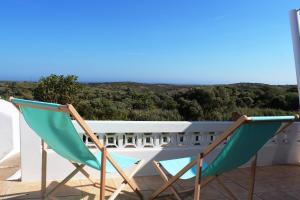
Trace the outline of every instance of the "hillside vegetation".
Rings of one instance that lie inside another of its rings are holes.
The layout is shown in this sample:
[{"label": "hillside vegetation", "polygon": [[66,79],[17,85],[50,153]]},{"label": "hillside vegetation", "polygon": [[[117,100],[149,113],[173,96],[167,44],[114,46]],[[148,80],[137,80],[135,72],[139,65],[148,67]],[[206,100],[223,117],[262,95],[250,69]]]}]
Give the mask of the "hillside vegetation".
[{"label": "hillside vegetation", "polygon": [[50,75],[52,76],[41,78],[38,83],[30,82],[0,82],[0,96],[5,99],[11,96],[22,98],[39,100],[60,103],[72,103],[85,119],[98,120],[231,120],[242,114],[250,115],[286,115],[298,113],[298,94],[296,86],[292,85],[280,85],[250,84],[245,83],[226,85],[206,85],[202,86],[192,85],[141,84],[139,83],[78,83],[76,76],[65,76]]}]

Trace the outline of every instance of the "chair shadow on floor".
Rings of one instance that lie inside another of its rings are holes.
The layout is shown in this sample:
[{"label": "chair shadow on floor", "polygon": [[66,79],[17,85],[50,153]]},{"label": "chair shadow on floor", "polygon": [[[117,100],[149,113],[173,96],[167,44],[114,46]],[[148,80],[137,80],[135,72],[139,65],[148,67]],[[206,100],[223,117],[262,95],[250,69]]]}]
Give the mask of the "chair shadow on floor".
[{"label": "chair shadow on floor", "polygon": [[[40,187],[37,186],[39,185],[34,185],[32,188],[28,187],[28,184],[24,184],[23,187],[21,182],[20,181],[20,185],[16,187],[18,187],[17,191],[21,191],[19,192],[11,192],[13,193],[8,192],[8,194],[0,195],[0,199],[41,199],[41,192]],[[95,199],[96,195],[91,193],[85,192],[79,189],[77,185],[72,186],[66,185],[62,185],[58,190],[53,196],[53,199],[62,199],[67,198],[76,199],[80,199],[84,198],[89,199]],[[59,182],[55,181],[52,181],[47,187],[47,191],[49,191],[56,186]]]},{"label": "chair shadow on floor", "polygon": [[[49,199],[71,199],[77,200],[81,199],[90,200],[99,199],[100,188],[98,184],[96,186],[89,184],[71,183],[71,185],[69,184],[61,186]],[[8,199],[12,200],[23,199],[41,199],[41,192],[39,184],[34,184],[31,188],[30,184],[23,184],[22,182],[18,182],[14,181],[10,190],[15,191],[10,193],[9,190],[4,194],[0,194],[0,199]],[[138,199],[134,192],[122,191],[116,199]],[[117,189],[111,186],[106,186],[106,199]],[[59,182],[53,181],[48,184],[47,188],[47,192],[51,191]]]}]

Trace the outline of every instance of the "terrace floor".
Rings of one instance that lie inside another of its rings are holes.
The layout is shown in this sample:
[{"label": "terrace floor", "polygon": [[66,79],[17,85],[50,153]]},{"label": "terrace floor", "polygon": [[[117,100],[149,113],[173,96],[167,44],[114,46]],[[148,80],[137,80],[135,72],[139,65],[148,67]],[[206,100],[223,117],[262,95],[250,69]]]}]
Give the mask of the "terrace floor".
[{"label": "terrace floor", "polygon": [[[261,167],[257,167],[257,171],[254,200],[291,200],[300,199],[300,167],[293,165],[277,165],[279,166]],[[0,199],[40,199],[40,183],[38,182],[25,183],[17,181],[0,181]],[[55,199],[85,199],[87,200],[99,198],[99,188],[94,187],[86,180],[74,180],[76,181],[71,181],[57,191]],[[243,169],[238,169],[221,176],[226,186],[236,193],[237,197],[240,199],[247,199],[247,194],[249,171],[248,167]],[[216,181],[213,181],[203,189],[201,195],[203,200],[211,200],[216,199],[221,200],[226,199],[230,199],[228,195]],[[143,194],[146,198],[157,188],[163,183],[158,176],[152,176],[150,177],[139,177],[135,178],[136,183],[140,186]],[[109,196],[114,188],[121,182],[121,179],[115,178],[107,180],[107,188],[106,195]],[[127,187],[124,192],[119,195],[117,199],[133,199],[137,196],[131,192],[130,188]],[[193,186],[193,181],[180,181],[177,182],[176,187],[180,190]],[[182,199],[192,199],[193,192],[182,194]],[[57,183],[57,181],[51,181],[48,184],[47,190],[53,188]],[[174,199],[174,196],[164,196],[159,199]],[[5,169],[1,168],[0,174],[5,173]]]}]

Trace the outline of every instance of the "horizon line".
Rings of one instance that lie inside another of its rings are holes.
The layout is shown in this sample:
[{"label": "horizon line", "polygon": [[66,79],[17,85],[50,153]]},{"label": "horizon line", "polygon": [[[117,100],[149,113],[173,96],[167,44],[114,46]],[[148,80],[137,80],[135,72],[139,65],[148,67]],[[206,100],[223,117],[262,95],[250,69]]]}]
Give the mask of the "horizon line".
[{"label": "horizon line", "polygon": [[[204,86],[223,85],[228,85],[247,84],[256,84],[265,85],[284,86],[297,86],[297,83],[291,84],[287,83],[277,84],[274,83],[274,84],[259,82],[239,82],[219,83],[180,83],[160,82],[148,82],[130,81],[78,81],[78,83],[85,84],[127,84],[135,84],[154,85],[169,85],[188,86]],[[0,83],[3,82],[7,82],[26,83],[38,83],[39,81],[19,80],[7,80],[3,79],[2,81],[0,78]]]}]

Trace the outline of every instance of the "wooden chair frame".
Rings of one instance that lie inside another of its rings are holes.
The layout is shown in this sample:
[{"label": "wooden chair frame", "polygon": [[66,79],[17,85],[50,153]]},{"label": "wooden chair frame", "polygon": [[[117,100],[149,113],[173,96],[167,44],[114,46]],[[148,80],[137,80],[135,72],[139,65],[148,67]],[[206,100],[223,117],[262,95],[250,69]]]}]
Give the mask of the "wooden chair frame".
[{"label": "wooden chair frame", "polygon": [[[211,144],[207,147],[206,147],[202,153],[198,154],[197,158],[192,161],[188,164],[182,169],[174,176],[169,179],[159,162],[153,160],[153,165],[156,170],[162,179],[164,183],[161,187],[154,192],[150,198],[150,200],[154,199],[160,195],[161,193],[170,188],[177,200],[181,200],[180,194],[183,193],[194,191],[194,200],[201,200],[201,189],[214,180],[218,180],[217,181],[230,197],[232,199],[236,200],[238,199],[230,189],[224,184],[219,176],[208,177],[205,181],[202,181],[202,167],[203,159],[211,152],[217,147],[225,140],[234,133],[234,131],[238,128],[243,124],[251,121],[251,118],[244,115],[242,116],[234,123],[224,132]],[[187,171],[196,165],[196,170],[195,187],[193,188],[178,192],[172,185]],[[249,187],[248,196],[248,200],[253,200],[253,195],[255,183],[255,178],[257,162],[257,155],[254,155],[250,170],[251,170],[250,180]],[[290,126],[293,122],[289,122],[284,125],[280,127],[278,131],[274,134],[276,135],[280,133],[285,129]],[[295,119],[299,119],[299,115],[295,115]]]},{"label": "wooden chair frame", "polygon": [[[107,150],[100,142],[88,125],[71,104],[61,105],[58,109],[54,108],[48,108],[37,106],[25,104],[15,104],[20,111],[20,106],[32,107],[39,109],[50,110],[58,112],[64,112],[68,113],[77,121],[80,126],[85,132],[85,133],[92,141],[98,149],[102,152],[101,159],[100,182],[100,200],[104,200],[105,196],[106,164],[107,159],[116,170],[123,179],[124,180],[111,196],[109,200],[114,200],[122,190],[128,184],[130,187],[137,195],[141,199],[143,199],[143,196],[135,182],[132,179],[134,175],[141,167],[143,163],[143,160],[140,160],[136,165],[136,166],[128,177],[124,172],[113,159],[110,155]],[[71,163],[75,166],[75,170],[71,172],[68,176],[52,189],[50,192],[46,193],[46,177],[47,155],[47,150],[46,144],[42,140],[42,162],[41,185],[41,189],[42,197],[46,199],[50,197],[59,187],[63,185],[79,172],[86,176],[91,183],[96,187],[96,183],[92,180],[87,172],[83,169],[84,165],[80,165],[76,163]],[[13,97],[10,97],[9,101],[12,101]]]}]

